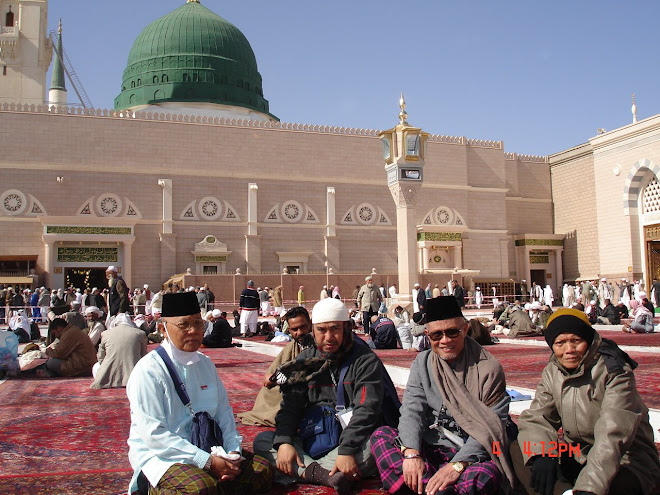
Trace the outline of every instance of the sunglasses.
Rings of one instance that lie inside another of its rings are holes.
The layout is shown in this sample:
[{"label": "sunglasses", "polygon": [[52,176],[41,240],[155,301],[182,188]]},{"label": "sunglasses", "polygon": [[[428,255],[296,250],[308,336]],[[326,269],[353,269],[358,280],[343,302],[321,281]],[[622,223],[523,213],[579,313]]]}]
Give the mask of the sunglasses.
[{"label": "sunglasses", "polygon": [[461,327],[456,329],[448,329],[444,331],[436,331],[432,333],[427,334],[430,340],[435,341],[439,341],[445,336],[450,339],[454,339],[458,337],[461,331]]}]

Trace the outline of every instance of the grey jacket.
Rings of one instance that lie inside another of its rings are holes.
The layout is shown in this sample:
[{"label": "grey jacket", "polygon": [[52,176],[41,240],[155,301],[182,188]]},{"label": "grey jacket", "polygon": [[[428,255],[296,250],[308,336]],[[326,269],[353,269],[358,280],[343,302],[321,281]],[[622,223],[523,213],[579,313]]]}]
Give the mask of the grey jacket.
[{"label": "grey jacket", "polygon": [[[639,478],[644,493],[649,494],[660,477],[660,465],[653,438],[653,431],[649,423],[648,410],[637,391],[633,372],[627,363],[621,373],[609,375],[603,358],[597,351],[601,338],[597,334],[580,366],[571,374],[560,365],[553,354],[542,374],[542,379],[530,408],[522,413],[518,421],[519,430],[518,443],[523,446],[526,441],[531,453],[541,453],[542,447],[557,441],[557,430],[563,426],[565,442],[571,444],[580,443],[579,456],[574,452],[575,459],[585,466],[578,477],[573,489],[600,494],[608,493],[610,484],[618,472],[620,466],[626,466]],[[526,464],[532,456],[528,453],[523,455]]]},{"label": "grey jacket", "polygon": [[[451,415],[444,405],[442,397],[436,386],[432,374],[430,357],[433,350],[428,350],[420,353],[412,364],[404,396],[399,423],[399,437],[403,446],[417,450],[421,452],[423,443],[451,448],[457,447],[443,435],[440,428],[430,428],[438,419],[452,421]],[[491,459],[489,451],[472,437],[465,436],[465,443],[451,460],[455,462],[462,461],[470,462],[487,461]],[[508,395],[501,401],[492,408],[506,425],[510,400]]]}]

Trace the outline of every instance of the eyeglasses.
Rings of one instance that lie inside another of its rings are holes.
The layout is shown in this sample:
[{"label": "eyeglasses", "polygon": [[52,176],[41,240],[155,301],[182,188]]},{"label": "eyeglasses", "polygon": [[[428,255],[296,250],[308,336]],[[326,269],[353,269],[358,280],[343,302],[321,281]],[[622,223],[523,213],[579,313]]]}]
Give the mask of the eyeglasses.
[{"label": "eyeglasses", "polygon": [[205,321],[200,318],[192,321],[178,323],[168,322],[175,327],[180,331],[185,333],[191,329],[196,330],[203,330],[205,327]]},{"label": "eyeglasses", "polygon": [[439,341],[445,336],[450,339],[454,339],[458,337],[460,333],[462,328],[455,328],[453,329],[448,329],[444,331],[436,331],[432,333],[427,334],[430,340],[435,341]]}]

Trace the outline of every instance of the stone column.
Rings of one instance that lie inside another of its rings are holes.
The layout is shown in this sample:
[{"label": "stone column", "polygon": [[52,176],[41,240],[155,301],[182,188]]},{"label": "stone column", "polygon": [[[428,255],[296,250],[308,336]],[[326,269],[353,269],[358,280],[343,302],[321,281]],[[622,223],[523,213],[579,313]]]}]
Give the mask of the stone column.
[{"label": "stone column", "polygon": [[170,278],[173,274],[177,273],[176,266],[176,241],[177,235],[172,233],[166,234],[161,232],[160,236],[160,277],[162,282]]},{"label": "stone column", "polygon": [[45,286],[48,287],[54,287],[53,281],[54,267],[54,262],[53,243],[45,243],[44,245],[45,253],[45,257],[44,255],[45,262],[44,264],[46,273]]},{"label": "stone column", "polygon": [[132,284],[132,245],[134,241],[134,238],[130,240],[123,241],[123,265],[122,276],[128,287],[131,288]]},{"label": "stone column", "polygon": [[429,258],[428,260],[429,252],[428,247],[424,246],[421,251],[422,251],[422,261],[420,265],[422,269],[422,271],[427,271],[429,268]]},{"label": "stone column", "polygon": [[413,277],[418,277],[417,262],[417,247],[415,213],[416,198],[418,190],[418,187],[396,183],[389,186],[396,206],[397,220],[397,244],[399,285],[398,289],[401,300],[406,296],[410,301],[414,282]]},{"label": "stone column", "polygon": [[335,273],[340,271],[340,261],[339,242],[336,235],[336,221],[335,198],[335,187],[327,187],[326,196],[326,234],[324,237],[324,246],[326,261],[326,273],[331,267]]},{"label": "stone column", "polygon": [[246,274],[258,274],[262,272],[261,251],[261,237],[258,233],[258,210],[257,206],[258,192],[258,185],[255,183],[248,183],[248,232],[245,236],[246,242],[245,251],[246,265]]},{"label": "stone column", "polygon": [[172,200],[172,179],[158,179],[158,184],[163,190],[162,217],[162,230],[163,234],[172,234],[173,232]]},{"label": "stone column", "polygon": [[555,259],[555,272],[556,270],[555,277],[556,277],[555,284],[555,299],[557,299],[558,291],[562,291],[561,290],[563,283],[563,274],[562,253],[562,249],[554,249]]}]

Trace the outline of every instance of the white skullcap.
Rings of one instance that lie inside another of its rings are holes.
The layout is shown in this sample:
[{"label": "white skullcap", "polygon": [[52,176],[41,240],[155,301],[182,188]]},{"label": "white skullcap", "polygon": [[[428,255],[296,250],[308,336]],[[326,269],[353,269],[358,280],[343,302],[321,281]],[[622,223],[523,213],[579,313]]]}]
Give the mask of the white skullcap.
[{"label": "white skullcap", "polygon": [[338,321],[349,321],[349,316],[348,311],[344,303],[337,299],[333,298],[326,298],[315,304],[312,311],[312,323],[314,324]]},{"label": "white skullcap", "polygon": [[420,287],[420,284],[419,283],[415,283],[414,286],[415,287]]},{"label": "white skullcap", "polygon": [[607,279],[606,278],[602,278],[601,281],[606,281]]},{"label": "white skullcap", "polygon": [[212,312],[212,316],[215,318],[217,318],[221,317],[222,313],[223,312],[218,309],[214,309]]},{"label": "white skullcap", "polygon": [[109,266],[106,270],[106,272],[110,271],[112,272],[116,272],[114,273],[118,272],[117,268],[114,266],[113,265]]},{"label": "white skullcap", "polygon": [[366,276],[365,278],[365,282],[366,281],[372,280],[372,276]]},{"label": "white skullcap", "polygon": [[542,306],[539,301],[534,301],[531,306],[531,309],[534,310],[539,310],[543,307]]},{"label": "white skullcap", "polygon": [[524,306],[524,309],[528,311],[531,309],[531,305],[530,303],[526,303]]},{"label": "white skullcap", "polygon": [[85,310],[85,315],[93,313],[99,315],[101,314],[101,310],[98,307],[94,306],[88,306]]},{"label": "white skullcap", "polygon": [[143,287],[144,288],[146,289],[150,287],[149,286],[148,284],[144,284]]}]

